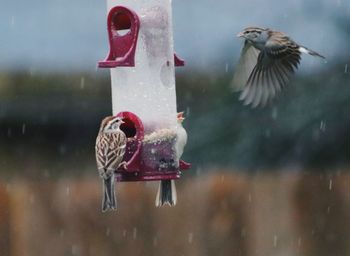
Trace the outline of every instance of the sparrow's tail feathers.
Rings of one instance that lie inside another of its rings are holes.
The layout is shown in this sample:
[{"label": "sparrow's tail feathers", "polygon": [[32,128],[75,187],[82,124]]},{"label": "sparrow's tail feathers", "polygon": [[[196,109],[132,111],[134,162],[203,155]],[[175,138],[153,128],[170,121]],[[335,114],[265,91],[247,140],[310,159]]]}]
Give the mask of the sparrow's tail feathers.
[{"label": "sparrow's tail feathers", "polygon": [[309,54],[310,55],[319,57],[323,59],[327,59],[324,56],[314,51],[303,46],[300,46],[299,51],[303,53]]},{"label": "sparrow's tail feathers", "polygon": [[103,195],[102,208],[102,212],[105,212],[111,210],[117,210],[114,187],[115,185],[114,174],[111,175],[111,176],[105,179],[103,179]]},{"label": "sparrow's tail feathers", "polygon": [[162,180],[159,184],[158,190],[155,203],[156,207],[159,207],[164,205],[167,204],[170,206],[172,206],[176,205],[177,199],[177,194],[176,190],[175,181],[173,180]]}]

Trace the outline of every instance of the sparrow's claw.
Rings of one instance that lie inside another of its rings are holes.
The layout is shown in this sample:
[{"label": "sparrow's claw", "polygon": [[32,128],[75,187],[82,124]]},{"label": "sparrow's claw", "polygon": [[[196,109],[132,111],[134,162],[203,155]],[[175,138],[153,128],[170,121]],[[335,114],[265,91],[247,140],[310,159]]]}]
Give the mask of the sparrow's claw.
[{"label": "sparrow's claw", "polygon": [[128,162],[124,161],[119,164],[118,169],[121,168],[125,170],[127,170],[127,163]]},{"label": "sparrow's claw", "polygon": [[104,169],[98,169],[99,175],[102,179],[103,178],[106,176],[105,171]]}]

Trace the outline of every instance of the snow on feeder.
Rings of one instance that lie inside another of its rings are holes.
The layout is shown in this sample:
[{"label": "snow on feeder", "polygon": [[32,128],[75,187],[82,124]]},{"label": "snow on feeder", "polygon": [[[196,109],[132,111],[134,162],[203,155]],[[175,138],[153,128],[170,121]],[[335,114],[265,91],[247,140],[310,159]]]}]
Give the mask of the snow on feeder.
[{"label": "snow on feeder", "polygon": [[160,206],[167,203],[173,206],[176,202],[176,192],[173,180],[180,178],[181,171],[189,169],[190,165],[180,159],[188,137],[181,124],[182,118],[177,115],[175,81],[175,66],[184,66],[184,61],[178,58],[174,52],[173,43],[171,9],[171,0],[151,0],[147,1],[133,0],[107,0],[108,13],[107,18],[107,25],[110,50],[105,60],[98,62],[99,68],[110,68],[111,75],[113,115],[121,117],[124,122],[119,128],[128,136],[126,148],[123,160],[127,163],[115,171],[116,181],[150,181],[161,180],[161,185],[157,196],[156,205]]}]

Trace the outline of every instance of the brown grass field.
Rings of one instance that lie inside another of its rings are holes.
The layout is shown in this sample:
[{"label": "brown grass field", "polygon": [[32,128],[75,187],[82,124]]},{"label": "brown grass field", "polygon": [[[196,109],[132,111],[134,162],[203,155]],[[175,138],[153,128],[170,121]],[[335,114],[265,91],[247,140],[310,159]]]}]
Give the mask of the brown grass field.
[{"label": "brown grass field", "polygon": [[341,256],[350,255],[350,186],[350,175],[339,172],[330,174],[262,174],[249,176],[214,170],[210,173],[177,181],[178,195],[178,204],[174,207],[155,208],[154,201],[158,183],[117,183],[118,212],[101,214],[101,185],[99,180],[92,178],[59,179],[54,181],[40,182],[24,180],[13,180],[0,186],[0,256],[79,255],[168,255],[197,255],[278,256],[282,255],[319,256]]}]

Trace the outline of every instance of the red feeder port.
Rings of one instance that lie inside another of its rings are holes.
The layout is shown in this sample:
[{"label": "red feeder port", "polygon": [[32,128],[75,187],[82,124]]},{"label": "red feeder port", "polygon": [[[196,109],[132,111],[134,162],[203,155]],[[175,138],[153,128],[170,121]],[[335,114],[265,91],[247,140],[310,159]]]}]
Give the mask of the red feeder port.
[{"label": "red feeder port", "polygon": [[140,154],[142,143],[144,136],[144,128],[142,122],[139,117],[131,112],[121,112],[116,115],[119,117],[121,117],[124,122],[120,127],[120,128],[125,134],[128,140],[127,142],[126,149],[123,161],[127,162],[126,170],[122,169],[122,171],[131,172],[139,171],[140,161]]},{"label": "red feeder port", "polygon": [[144,127],[139,117],[130,112],[121,112],[116,115],[122,118],[124,122],[120,128],[126,135],[128,139],[126,150],[123,161],[127,162],[126,169],[120,168],[116,171],[116,177],[117,181],[142,181],[161,180],[176,179],[180,178],[181,170],[189,169],[191,165],[181,160],[178,163],[174,145],[175,147],[176,140],[175,136],[165,139],[150,140],[146,140],[144,134]]},{"label": "red feeder port", "polygon": [[104,61],[98,62],[98,67],[103,68],[113,68],[119,66],[135,66],[135,54],[139,30],[140,23],[139,18],[135,12],[125,7],[121,6],[116,6],[110,10],[107,19],[107,25],[110,48],[109,54]]}]

